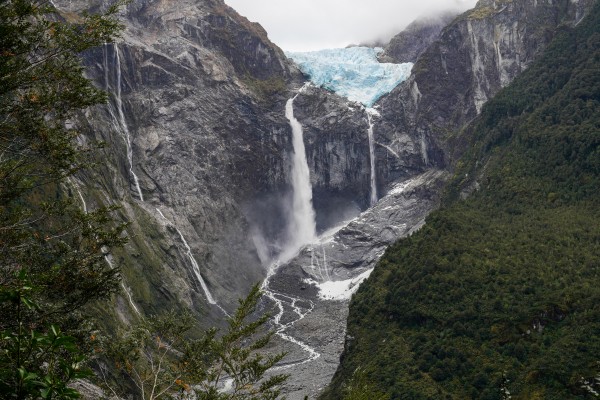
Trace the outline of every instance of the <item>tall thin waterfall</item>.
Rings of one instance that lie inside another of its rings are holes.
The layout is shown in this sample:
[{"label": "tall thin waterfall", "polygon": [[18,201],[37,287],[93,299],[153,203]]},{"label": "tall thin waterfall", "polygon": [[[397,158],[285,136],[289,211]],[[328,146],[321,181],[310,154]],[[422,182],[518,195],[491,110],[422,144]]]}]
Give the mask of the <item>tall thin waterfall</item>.
[{"label": "tall thin waterfall", "polygon": [[378,200],[377,190],[376,183],[376,164],[374,146],[373,127],[372,118],[372,114],[376,115],[378,114],[376,110],[367,107],[366,111],[369,128],[368,126],[369,155],[370,153],[370,205],[373,206]]},{"label": "tall thin waterfall", "polygon": [[[144,201],[143,195],[141,189],[138,178],[133,169],[133,154],[131,142],[131,137],[125,117],[123,107],[121,93],[122,80],[120,56],[119,48],[117,44],[113,42],[113,46],[115,57],[114,65],[116,73],[116,86],[114,92],[117,116],[115,113],[111,104],[109,102],[109,111],[114,121],[113,124],[118,130],[125,141],[129,166],[129,171],[133,180],[138,196],[141,201]],[[108,68],[105,62],[105,77],[107,90],[109,89]]]},{"label": "tall thin waterfall", "polygon": [[[309,306],[307,308],[305,300],[271,290],[269,286],[270,280],[276,272],[277,268],[293,257],[302,246],[313,242],[316,238],[316,231],[315,212],[312,205],[312,190],[304,143],[302,126],[294,116],[293,103],[298,94],[286,102],[285,116],[289,121],[292,131],[293,152],[291,169],[292,201],[288,216],[288,233],[287,241],[278,259],[270,265],[261,287],[267,297],[273,301],[279,311],[273,319],[276,334],[285,340],[300,347],[308,356],[303,360],[275,367],[272,371],[278,371],[310,362],[322,356],[314,348],[286,333],[294,324],[303,319],[314,309],[314,303],[308,299]],[[297,316],[283,323],[282,318],[286,310],[291,310]],[[299,92],[303,92],[304,86]]]},{"label": "tall thin waterfall", "polygon": [[[161,211],[157,207],[157,211],[163,220],[169,225],[175,229],[179,236],[186,250],[186,255],[190,261],[192,268],[192,270],[198,281],[202,289],[209,304],[217,305],[218,306],[201,275],[199,266],[193,255],[190,247],[188,243],[182,233],[171,221],[167,219]],[[220,306],[219,308],[225,313],[226,313]]]},{"label": "tall thin waterfall", "polygon": [[281,258],[283,259],[293,256],[301,246],[312,242],[316,237],[316,231],[315,212],[312,205],[312,190],[305,148],[303,140],[303,130],[301,124],[294,116],[293,103],[298,94],[296,96],[288,100],[286,104],[285,115],[289,122],[292,129],[293,149],[293,153],[291,171],[291,182],[293,191],[290,218],[288,229],[288,242]]},{"label": "tall thin waterfall", "polygon": [[[74,188],[78,195],[82,205],[82,209],[85,214],[89,213],[88,212],[87,204],[83,196],[78,183],[71,177],[68,177],[67,180],[72,187]],[[141,313],[136,305],[133,300],[130,287],[126,286],[123,280],[121,280],[121,286],[124,292],[127,296],[129,302],[133,309],[137,315],[141,316]],[[104,254],[104,258],[107,263],[111,269],[114,269],[114,266],[112,262],[111,256],[107,248],[103,246],[101,250]]]}]

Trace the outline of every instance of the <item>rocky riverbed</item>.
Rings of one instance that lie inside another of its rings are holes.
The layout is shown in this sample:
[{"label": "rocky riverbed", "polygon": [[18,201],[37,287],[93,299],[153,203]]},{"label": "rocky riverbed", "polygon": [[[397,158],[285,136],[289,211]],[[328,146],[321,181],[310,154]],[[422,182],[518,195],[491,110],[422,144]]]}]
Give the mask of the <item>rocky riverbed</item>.
[{"label": "rocky riverbed", "polygon": [[316,242],[306,246],[293,259],[277,268],[268,280],[265,290],[276,313],[274,327],[279,332],[270,351],[289,353],[274,372],[291,374],[283,390],[289,400],[300,400],[307,396],[312,400],[329,383],[337,367],[346,338],[346,320],[351,296],[391,243],[413,232],[423,224],[426,216],[437,204],[439,188],[447,175],[443,171],[431,170],[411,179],[391,185],[389,192],[373,207],[337,229],[321,235]]}]

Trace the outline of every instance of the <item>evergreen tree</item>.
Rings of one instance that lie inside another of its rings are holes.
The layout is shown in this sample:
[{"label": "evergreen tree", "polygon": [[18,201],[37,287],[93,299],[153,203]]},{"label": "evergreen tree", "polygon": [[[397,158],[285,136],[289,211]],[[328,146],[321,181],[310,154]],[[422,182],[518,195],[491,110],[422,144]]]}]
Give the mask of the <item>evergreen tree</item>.
[{"label": "evergreen tree", "polygon": [[[284,357],[284,353],[265,356],[259,352],[269,343],[273,333],[263,329],[269,317],[266,313],[256,318],[255,311],[262,294],[256,284],[246,298],[239,301],[239,307],[229,319],[227,332],[219,336],[217,329],[210,329],[197,339],[189,338],[189,332],[194,326],[194,320],[190,315],[171,312],[161,316],[144,319],[120,338],[110,343],[108,354],[110,359],[114,361],[114,368],[102,367],[102,375],[110,391],[115,395],[128,391],[122,384],[127,381],[134,382],[136,397],[151,400],[170,398],[204,400],[274,400],[279,397],[281,384],[289,377],[284,374],[264,375]],[[119,382],[109,383],[110,370],[120,371],[121,375]]]},{"label": "evergreen tree", "polygon": [[67,195],[70,176],[88,165],[91,153],[98,143],[77,144],[79,133],[74,122],[79,111],[106,100],[105,95],[84,78],[80,54],[88,49],[110,41],[119,30],[116,14],[119,4],[114,4],[103,14],[83,16],[69,22],[63,19],[50,2],[43,0],[1,0],[0,5],[0,360],[0,398],[22,399],[29,398],[77,398],[77,392],[67,387],[68,382],[83,375],[80,364],[90,347],[84,343],[85,320],[80,311],[85,304],[107,296],[117,287],[118,271],[109,267],[103,258],[105,249],[122,243],[122,225],[115,224],[110,217],[111,207],[84,214]]}]

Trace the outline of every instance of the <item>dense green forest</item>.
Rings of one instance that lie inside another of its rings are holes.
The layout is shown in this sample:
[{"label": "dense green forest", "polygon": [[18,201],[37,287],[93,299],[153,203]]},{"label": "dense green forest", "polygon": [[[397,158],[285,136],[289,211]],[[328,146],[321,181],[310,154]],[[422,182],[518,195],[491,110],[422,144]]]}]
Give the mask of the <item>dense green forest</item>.
[{"label": "dense green forest", "polygon": [[324,399],[339,398],[352,374],[359,368],[373,387],[386,392],[392,399],[597,399],[600,389],[600,9],[598,2],[589,16],[575,28],[565,26],[540,59],[485,106],[480,117],[450,142],[471,142],[456,167],[439,210],[431,214],[424,229],[390,247],[371,276],[352,299],[349,317],[347,347],[340,367]]}]

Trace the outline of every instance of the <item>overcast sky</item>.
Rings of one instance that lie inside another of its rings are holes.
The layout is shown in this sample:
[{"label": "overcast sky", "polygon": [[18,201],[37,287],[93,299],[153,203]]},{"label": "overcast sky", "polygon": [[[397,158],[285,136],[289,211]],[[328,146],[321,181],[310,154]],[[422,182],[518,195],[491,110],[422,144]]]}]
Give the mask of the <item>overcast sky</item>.
[{"label": "overcast sky", "polygon": [[383,38],[388,39],[418,17],[449,9],[465,10],[474,6],[477,0],[272,0],[224,0],[228,4],[253,22],[259,22],[267,31],[271,40],[285,50],[302,51],[339,47]]}]

